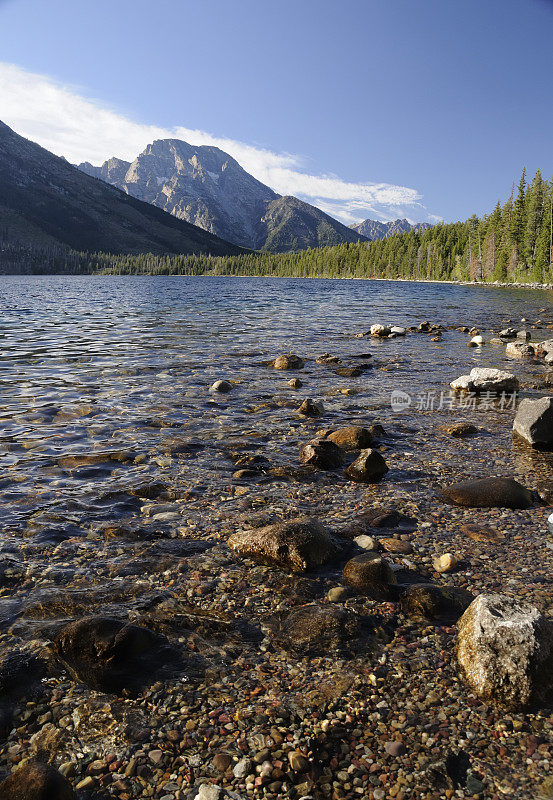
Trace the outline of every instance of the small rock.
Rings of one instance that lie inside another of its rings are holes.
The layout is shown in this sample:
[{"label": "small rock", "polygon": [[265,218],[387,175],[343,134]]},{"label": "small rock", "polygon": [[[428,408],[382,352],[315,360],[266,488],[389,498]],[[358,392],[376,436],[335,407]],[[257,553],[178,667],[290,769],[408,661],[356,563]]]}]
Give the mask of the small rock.
[{"label": "small rock", "polygon": [[345,470],[345,474],[354,481],[364,483],[374,483],[380,481],[388,471],[388,467],[382,455],[376,450],[368,448],[362,451],[356,460]]},{"label": "small rock", "polygon": [[354,450],[358,450],[370,447],[373,438],[370,432],[367,428],[356,426],[344,427],[329,433],[326,437],[344,450],[349,451]]},{"label": "small rock", "polygon": [[408,541],[392,537],[379,538],[379,543],[386,552],[405,555],[413,553],[413,545]]},{"label": "small rock", "polygon": [[474,598],[468,591],[454,587],[433,585],[435,584],[410,584],[400,597],[400,610],[407,616],[416,618],[433,619],[438,619],[442,617],[451,617],[456,620],[468,607]]},{"label": "small rock", "polygon": [[213,383],[210,389],[211,392],[226,393],[231,392],[232,386],[228,381],[224,380],[218,380]]},{"label": "small rock", "polygon": [[361,548],[368,551],[374,551],[378,550],[378,541],[374,537],[367,535],[363,534],[355,537],[354,542]]},{"label": "small rock", "polygon": [[446,553],[433,558],[433,567],[436,572],[441,573],[445,573],[453,571],[456,567],[459,561],[450,553]]},{"label": "small rock", "polygon": [[494,392],[500,394],[504,392],[508,394],[518,391],[519,387],[519,382],[515,375],[498,369],[490,368],[477,368],[472,369],[468,375],[464,375],[454,381],[450,385],[452,390],[456,392],[473,392],[477,393],[490,392]]},{"label": "small rock", "polygon": [[232,763],[232,757],[227,753],[222,752],[215,755],[212,762],[214,769],[220,772],[226,772]]},{"label": "small rock", "polygon": [[371,326],[370,331],[371,336],[378,337],[385,337],[389,336],[392,331],[390,326],[386,326],[381,324],[376,324]]},{"label": "small rock", "polygon": [[288,757],[291,769],[295,772],[302,773],[306,771],[309,767],[309,761],[303,754],[296,752],[291,752]]},{"label": "small rock", "polygon": [[303,386],[303,382],[298,378],[292,378],[288,383],[289,386],[295,389],[299,389]]},{"label": "small rock", "polygon": [[456,438],[463,438],[474,434],[478,432],[478,428],[472,424],[464,422],[458,422],[453,424],[439,427],[441,430]]},{"label": "small rock", "polygon": [[336,603],[340,603],[342,602],[351,596],[351,591],[348,587],[338,586],[330,589],[327,594],[327,599],[331,602]]},{"label": "small rock", "polygon": [[397,583],[394,573],[388,561],[378,556],[367,553],[355,557],[349,560],[344,567],[343,576],[346,584],[374,599],[389,599],[390,593],[389,586]]},{"label": "small rock", "polygon": [[335,469],[343,465],[344,461],[344,455],[342,449],[333,442],[327,439],[313,439],[301,447],[299,458],[302,464],[320,469],[327,470]]},{"label": "small rock", "polygon": [[299,356],[292,354],[287,355],[282,355],[276,358],[272,363],[273,368],[277,370],[282,370],[301,369],[304,365],[304,361]]},{"label": "small rock", "polygon": [[481,346],[484,344],[484,340],[482,336],[481,335],[477,335],[473,337],[472,337],[468,344],[469,347],[476,347]]},{"label": "small rock", "polygon": [[303,415],[311,417],[319,416],[324,413],[324,407],[322,403],[313,401],[311,398],[308,398],[303,401],[297,412]]}]

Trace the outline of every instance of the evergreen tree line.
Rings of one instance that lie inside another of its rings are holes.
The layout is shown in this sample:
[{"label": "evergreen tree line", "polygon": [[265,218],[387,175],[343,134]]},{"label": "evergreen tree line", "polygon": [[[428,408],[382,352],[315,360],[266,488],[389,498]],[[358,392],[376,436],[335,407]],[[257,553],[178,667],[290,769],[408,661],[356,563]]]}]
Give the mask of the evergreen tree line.
[{"label": "evergreen tree line", "polygon": [[423,231],[415,230],[378,241],[354,243],[284,254],[250,253],[227,257],[141,254],[137,255],[115,255],[103,253],[79,253],[58,248],[26,248],[4,242],[0,249],[0,272],[136,274],[171,275],[207,275],[352,278],[392,278],[500,282],[553,282],[553,181],[545,181],[538,170],[529,184],[524,170],[518,184],[504,204],[497,203],[492,213],[479,218],[475,215],[465,222],[443,223]]}]

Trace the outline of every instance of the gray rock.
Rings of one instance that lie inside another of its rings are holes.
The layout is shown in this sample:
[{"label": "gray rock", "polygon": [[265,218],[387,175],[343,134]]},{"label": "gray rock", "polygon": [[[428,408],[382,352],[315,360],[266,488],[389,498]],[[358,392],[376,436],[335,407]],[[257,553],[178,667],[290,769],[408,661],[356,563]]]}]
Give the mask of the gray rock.
[{"label": "gray rock", "polygon": [[368,448],[362,451],[356,460],[345,470],[345,474],[354,481],[364,483],[374,483],[380,481],[388,471],[388,467],[382,455],[376,450]]},{"label": "gray rock", "polygon": [[370,329],[370,335],[377,337],[387,337],[391,332],[391,327],[386,325],[378,324],[373,324]]},{"label": "gray rock", "polygon": [[517,359],[528,358],[533,358],[535,355],[535,351],[533,346],[525,342],[520,342],[511,342],[507,344],[505,353],[509,357]]},{"label": "gray rock", "polygon": [[508,596],[497,594],[481,594],[471,604],[458,622],[459,631],[456,652],[462,675],[469,686],[483,700],[490,701],[514,710],[527,708],[531,703],[542,702],[553,688],[553,624],[543,616],[535,607]]},{"label": "gray rock", "polygon": [[516,414],[513,426],[513,431],[534,447],[545,449],[553,449],[553,397],[548,396],[535,400],[525,399],[521,402]]},{"label": "gray rock", "polygon": [[508,478],[491,477],[483,479],[465,481],[453,484],[440,490],[442,497],[447,501],[459,506],[472,507],[502,507],[516,509],[525,509],[533,505],[533,497],[532,493],[515,480]]},{"label": "gray rock", "polygon": [[293,572],[304,572],[317,567],[333,559],[339,554],[341,549],[327,529],[316,520],[308,517],[300,517],[291,521],[278,523],[256,529],[243,530],[232,534],[228,540],[229,547],[238,555]]},{"label": "gray rock", "polygon": [[509,339],[514,338],[516,337],[518,332],[517,329],[513,328],[507,328],[502,330],[499,334],[500,337],[504,339]]},{"label": "gray rock", "polygon": [[519,386],[519,382],[515,375],[498,369],[490,368],[477,368],[472,369],[468,375],[464,375],[452,382],[450,385],[453,390],[459,392],[466,391],[480,393],[490,391],[498,393],[512,393],[518,390]]}]

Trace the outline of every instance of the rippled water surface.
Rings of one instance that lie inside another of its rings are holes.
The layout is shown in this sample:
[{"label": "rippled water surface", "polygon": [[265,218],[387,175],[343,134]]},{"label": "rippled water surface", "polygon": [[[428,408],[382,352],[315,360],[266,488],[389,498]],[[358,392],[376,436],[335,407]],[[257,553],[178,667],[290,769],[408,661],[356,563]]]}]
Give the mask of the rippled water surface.
[{"label": "rippled water surface", "polygon": [[[0,326],[0,451],[4,497],[1,512],[3,523],[21,528],[37,522],[57,529],[95,519],[111,519],[134,511],[128,490],[148,480],[176,481],[181,489],[201,492],[209,480],[229,481],[234,466],[229,460],[228,447],[261,447],[278,462],[290,458],[276,440],[276,432],[285,433],[299,423],[294,412],[305,395],[324,399],[329,424],[347,414],[366,414],[367,410],[388,409],[389,392],[397,387],[414,393],[446,388],[450,380],[474,365],[506,366],[503,348],[466,349],[467,335],[450,331],[439,344],[420,334],[383,342],[353,337],[377,321],[409,326],[426,319],[448,326],[467,324],[497,329],[522,317],[547,320],[551,292],[388,282],[157,277],[53,277],[3,277],[0,286],[2,312]],[[343,378],[314,360],[325,351],[342,358],[344,364],[369,351],[376,366],[357,379]],[[298,393],[287,385],[290,374],[268,369],[267,361],[290,350],[309,360],[301,375],[305,385]],[[237,382],[229,396],[213,396],[207,389],[219,377]],[[357,390],[354,397],[339,393],[347,387]]]}]

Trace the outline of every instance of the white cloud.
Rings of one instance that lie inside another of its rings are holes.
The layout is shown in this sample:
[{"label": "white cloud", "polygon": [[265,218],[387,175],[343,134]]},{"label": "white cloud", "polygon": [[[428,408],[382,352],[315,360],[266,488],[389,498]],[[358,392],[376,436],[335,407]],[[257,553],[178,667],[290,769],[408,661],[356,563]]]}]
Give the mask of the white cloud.
[{"label": "white cloud", "polygon": [[304,171],[302,158],[294,154],[280,153],[182,126],[170,129],[134,122],[116,111],[105,108],[97,101],[84,97],[74,88],[60,85],[48,77],[28,72],[14,65],[0,62],[0,119],[19,133],[74,163],[85,161],[98,165],[111,156],[132,160],[154,139],[179,138],[195,145],[214,145],[229,153],[250,173],[279,193],[298,196],[348,223],[371,217],[387,220],[405,216],[413,221],[429,219],[429,215],[422,203],[418,192],[410,188],[381,183],[357,183],[345,181],[334,175],[312,175]]}]

